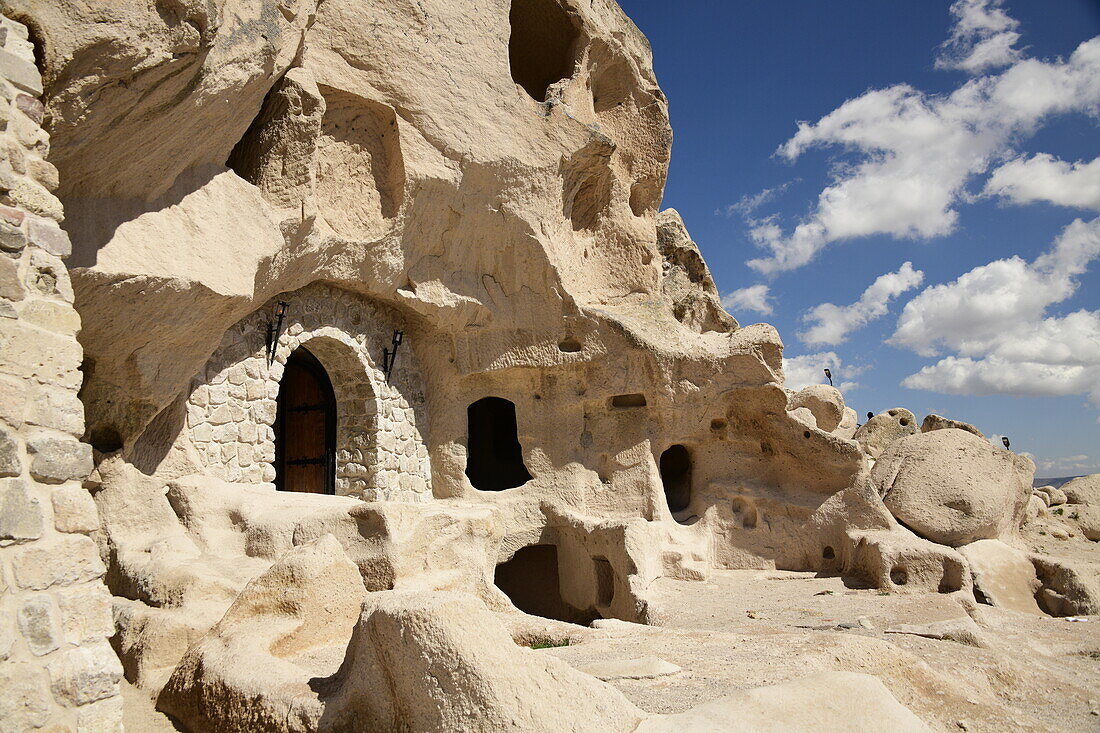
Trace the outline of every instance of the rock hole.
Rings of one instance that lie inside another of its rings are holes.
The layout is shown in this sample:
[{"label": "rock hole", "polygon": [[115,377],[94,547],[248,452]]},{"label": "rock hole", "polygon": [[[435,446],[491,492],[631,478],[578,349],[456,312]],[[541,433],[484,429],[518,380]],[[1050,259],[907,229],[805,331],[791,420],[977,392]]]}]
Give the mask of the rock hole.
[{"label": "rock hole", "polygon": [[98,425],[89,432],[88,441],[96,451],[106,454],[119,450],[123,447],[123,441],[119,432],[113,425]]},{"label": "rock hole", "polygon": [[616,395],[611,398],[611,406],[614,408],[634,408],[647,406],[647,401],[645,395],[637,393],[624,394]]},{"label": "rock hole", "polygon": [[532,479],[523,461],[521,446],[519,442],[515,406],[511,401],[496,397],[486,397],[475,402],[468,407],[468,452],[466,474],[475,488],[487,491],[498,491],[518,487]]},{"label": "rock hole", "polygon": [[727,421],[723,419],[713,419],[710,424],[710,429],[713,431],[719,431],[724,430],[727,426]]},{"label": "rock hole", "polygon": [[572,337],[567,337],[558,344],[559,350],[564,353],[576,353],[582,351],[582,345],[579,341]]},{"label": "rock hole", "polygon": [[904,418],[904,417],[899,419],[899,424],[902,426],[906,426],[910,424],[908,418]]},{"label": "rock hole", "polygon": [[557,547],[548,543],[523,547],[509,560],[496,566],[494,584],[507,595],[516,608],[531,615],[586,625],[599,616],[591,611],[583,612],[570,605],[562,598]]},{"label": "rock hole", "polygon": [[613,601],[614,595],[614,582],[615,578],[613,568],[608,560],[603,557],[595,557],[593,560],[596,582],[597,592],[597,605],[604,607],[610,606]]},{"label": "rock hole", "polygon": [[671,446],[662,453],[659,464],[660,472],[667,504],[670,510],[674,515],[687,509],[691,503],[692,465],[690,453],[685,446],[677,444]]},{"label": "rock hole", "polygon": [[908,574],[905,568],[896,565],[890,572],[890,579],[893,584],[900,586],[905,585],[908,579]]},{"label": "rock hole", "polygon": [[812,436],[811,435],[810,431],[806,430],[808,431],[804,431],[803,436],[804,434],[804,438],[808,439]]},{"label": "rock hole", "polygon": [[513,0],[510,11],[509,62],[513,81],[521,86],[535,101],[545,101],[548,87],[557,82],[573,75],[575,63],[574,47],[579,37],[579,32],[573,20],[557,0]]},{"label": "rock hole", "polygon": [[825,546],[822,552],[822,558],[826,560],[830,560],[835,559],[835,553],[834,549],[830,546]]}]

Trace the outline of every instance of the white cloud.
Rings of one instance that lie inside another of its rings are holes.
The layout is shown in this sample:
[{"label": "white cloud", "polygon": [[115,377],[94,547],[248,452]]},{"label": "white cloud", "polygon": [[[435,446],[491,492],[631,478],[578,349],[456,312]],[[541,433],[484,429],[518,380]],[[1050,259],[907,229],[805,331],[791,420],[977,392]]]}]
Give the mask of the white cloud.
[{"label": "white cloud", "polygon": [[1071,163],[1059,160],[1048,154],[1039,154],[1029,158],[1016,158],[993,171],[985,186],[984,195],[1002,196],[1017,204],[1024,204],[1042,201],[1064,206],[1100,210],[1100,157],[1092,161]]},{"label": "white cloud", "polygon": [[905,262],[898,271],[881,275],[865,290],[859,300],[849,306],[838,306],[831,303],[823,303],[809,310],[803,317],[803,321],[813,325],[797,335],[806,344],[824,344],[835,345],[845,341],[849,333],[886,314],[890,300],[911,289],[918,287],[923,280],[924,272],[913,269],[911,262]]},{"label": "white cloud", "polygon": [[773,312],[769,287],[763,284],[759,284],[730,292],[721,298],[721,305],[728,310],[748,310],[767,315]]},{"label": "white cloud", "polygon": [[1004,12],[1001,0],[957,0],[951,7],[950,12],[956,19],[951,38],[941,46],[941,53],[936,62],[937,68],[958,69],[972,74],[994,68],[1006,66],[1019,60],[1021,53],[1013,47],[1020,37],[1016,30],[1019,23]]},{"label": "white cloud", "polygon": [[1087,222],[1076,220],[1064,229],[1050,250],[1029,263],[1017,256],[974,268],[951,283],[929,287],[905,306],[889,343],[911,349],[922,356],[936,356],[946,350],[953,354],[904,379],[902,386],[951,394],[1049,396],[1087,393],[1100,406],[1100,311],[1079,310],[1062,316],[1046,316],[1046,309],[1071,297],[1078,288],[1077,277],[1085,271],[1089,263],[1100,256],[1100,217]]},{"label": "white cloud", "polygon": [[[1013,143],[1031,134],[1051,116],[1073,112],[1100,116],[1100,36],[1080,44],[1068,60],[1019,59],[1000,74],[973,78],[948,95],[927,94],[906,84],[870,91],[842,105],[815,123],[800,122],[798,132],[778,149],[778,154],[792,161],[815,147],[838,147],[857,155],[855,163],[838,169],[833,182],[823,190],[808,217],[788,232],[773,219],[751,222],[750,236],[767,254],[747,263],[764,274],[803,267],[832,242],[879,234],[902,238],[930,238],[951,233],[959,216],[954,206],[966,197],[965,186],[975,176],[986,172],[992,163],[1010,153]],[[1004,12],[984,3],[961,3],[959,20],[962,24],[973,6],[994,17]]]},{"label": "white cloud", "polygon": [[766,188],[755,194],[747,194],[741,197],[738,202],[727,206],[724,210],[719,210],[714,213],[721,215],[730,216],[737,214],[750,220],[756,210],[763,205],[773,200],[783,193],[793,184],[802,179],[796,179],[771,188]]},{"label": "white cloud", "polygon": [[[853,377],[865,371],[865,367],[843,367],[842,361],[836,353],[829,351],[782,359],[786,388],[796,391],[813,384],[827,384],[828,380],[824,373],[824,368],[830,368],[835,381],[843,376]],[[860,386],[858,382],[848,380],[835,384],[843,393],[856,389]]]},{"label": "white cloud", "polygon": [[1081,454],[1072,456],[1047,459],[1036,459],[1037,468],[1036,477],[1041,478],[1045,477],[1052,478],[1067,476],[1090,474],[1100,472],[1100,460],[1095,459],[1088,455]]}]

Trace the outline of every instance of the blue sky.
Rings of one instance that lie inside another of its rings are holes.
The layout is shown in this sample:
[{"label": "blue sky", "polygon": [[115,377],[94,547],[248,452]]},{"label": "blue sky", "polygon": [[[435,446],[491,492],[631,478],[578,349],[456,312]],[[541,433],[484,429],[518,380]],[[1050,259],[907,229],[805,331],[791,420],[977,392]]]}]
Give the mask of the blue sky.
[{"label": "blue sky", "polygon": [[912,2],[903,0],[730,2],[619,0],[652,43],[658,80],[669,99],[675,140],[664,206],[678,208],[709,264],[730,311],[744,324],[762,321],[776,325],[785,340],[789,383],[814,379],[829,365],[859,415],[904,405],[921,416],[931,411],[974,423],[988,435],[1009,435],[1014,449],[1032,454],[1043,477],[1100,471],[1100,0]]}]

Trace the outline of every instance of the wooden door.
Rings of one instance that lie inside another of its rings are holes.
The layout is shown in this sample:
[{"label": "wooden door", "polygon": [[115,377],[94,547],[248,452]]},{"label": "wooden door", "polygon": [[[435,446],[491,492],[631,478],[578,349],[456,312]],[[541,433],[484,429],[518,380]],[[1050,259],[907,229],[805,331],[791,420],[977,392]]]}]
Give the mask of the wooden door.
[{"label": "wooden door", "polygon": [[329,379],[321,363],[303,347],[292,352],[287,362],[279,390],[276,426],[276,486],[279,490],[328,494],[335,494],[335,440],[336,406],[334,393]]}]

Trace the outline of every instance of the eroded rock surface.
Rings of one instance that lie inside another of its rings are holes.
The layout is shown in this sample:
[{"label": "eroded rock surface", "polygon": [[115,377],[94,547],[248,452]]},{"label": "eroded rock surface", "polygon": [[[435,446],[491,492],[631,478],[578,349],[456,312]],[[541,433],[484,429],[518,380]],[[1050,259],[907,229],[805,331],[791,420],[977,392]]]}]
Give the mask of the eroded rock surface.
[{"label": "eroded rock surface", "polygon": [[872,472],[872,480],[888,509],[897,519],[922,537],[954,547],[982,539],[1012,538],[1018,532],[1031,491],[1034,465],[1029,459],[996,447],[966,431],[946,429],[915,435],[896,441],[881,455]]}]

